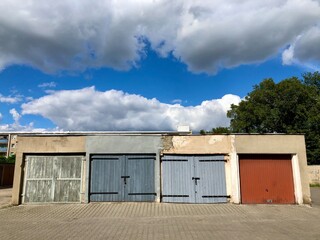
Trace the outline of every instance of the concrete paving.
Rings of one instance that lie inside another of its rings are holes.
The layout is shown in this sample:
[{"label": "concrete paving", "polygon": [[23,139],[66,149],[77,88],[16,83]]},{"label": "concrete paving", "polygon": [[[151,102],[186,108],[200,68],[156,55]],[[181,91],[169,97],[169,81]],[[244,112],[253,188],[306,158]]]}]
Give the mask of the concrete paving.
[{"label": "concrete paving", "polygon": [[11,206],[12,189],[10,186],[10,188],[0,187],[0,209],[3,208],[10,206]]},{"label": "concrete paving", "polygon": [[319,221],[320,217],[320,188],[311,188],[313,207],[292,205],[244,205],[222,204],[203,205],[187,204],[127,203],[106,203],[72,204],[28,205],[24,205],[9,208],[11,199],[11,188],[1,188],[0,193],[0,239],[135,239],[214,239],[320,239]]},{"label": "concrete paving", "polygon": [[313,206],[320,206],[320,187],[311,187],[310,189],[311,193],[312,203]]},{"label": "concrete paving", "polygon": [[88,204],[62,204],[40,205],[25,205],[0,209],[0,239],[132,239],[136,240],[151,239],[181,239],[185,240],[228,239],[273,239],[320,239],[320,230],[319,225],[320,207],[315,207],[292,205],[260,205],[206,204],[201,205],[191,204],[137,203],[92,203]]}]

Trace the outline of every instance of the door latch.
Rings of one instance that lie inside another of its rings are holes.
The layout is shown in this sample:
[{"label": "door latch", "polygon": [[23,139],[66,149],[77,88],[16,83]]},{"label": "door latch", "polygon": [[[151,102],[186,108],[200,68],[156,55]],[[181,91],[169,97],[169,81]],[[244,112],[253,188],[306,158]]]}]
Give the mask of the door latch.
[{"label": "door latch", "polygon": [[126,186],[127,182],[127,178],[130,178],[130,176],[122,176],[120,177],[124,179],[124,183]]},{"label": "door latch", "polygon": [[195,180],[195,185],[197,185],[197,181],[201,179],[198,177],[192,177],[192,180]]}]

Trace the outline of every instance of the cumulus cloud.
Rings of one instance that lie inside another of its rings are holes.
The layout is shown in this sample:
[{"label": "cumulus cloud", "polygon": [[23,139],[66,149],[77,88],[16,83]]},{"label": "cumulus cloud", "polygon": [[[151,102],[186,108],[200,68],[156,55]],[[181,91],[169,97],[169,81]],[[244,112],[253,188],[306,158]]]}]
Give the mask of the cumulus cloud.
[{"label": "cumulus cloud", "polygon": [[37,114],[49,119],[60,128],[66,130],[163,130],[176,130],[177,126],[182,123],[186,123],[190,125],[193,130],[208,129],[219,126],[228,126],[229,122],[226,116],[226,112],[229,108],[231,103],[237,104],[241,101],[239,96],[229,94],[224,96],[220,99],[215,99],[202,102],[200,105],[186,107],[179,104],[168,104],[159,102],[156,98],[148,99],[138,95],[125,93],[121,91],[112,90],[104,92],[96,91],[94,87],[91,87],[78,90],[67,90],[54,92],[49,95],[31,101],[22,105],[22,114]]},{"label": "cumulus cloud", "polygon": [[[35,128],[33,122],[30,123],[26,125],[21,125],[19,121],[21,117],[21,114],[14,108],[9,111],[12,117],[14,122],[12,123],[0,124],[0,131],[17,132],[41,132],[48,131],[48,130],[41,128]],[[0,123],[2,120],[2,115],[0,112]]]},{"label": "cumulus cloud", "polygon": [[21,101],[21,96],[3,96],[1,93],[0,96],[0,103],[8,103],[13,104],[18,102]]},{"label": "cumulus cloud", "polygon": [[320,69],[320,48],[318,47],[320,43],[320,26],[314,26],[314,27],[305,32],[303,35],[297,37],[295,41],[283,52],[282,58],[283,64],[288,65],[296,64],[305,65],[311,68],[316,68]]},{"label": "cumulus cloud", "polygon": [[33,122],[32,122],[27,125],[18,125],[14,123],[6,124],[0,124],[0,131],[7,132],[33,132],[37,133],[48,132],[60,132],[54,129],[53,129],[35,128]]},{"label": "cumulus cloud", "polygon": [[[89,68],[108,67],[116,69],[125,70],[139,65],[139,61],[145,56],[146,42],[150,43],[152,49],[164,57],[170,54],[188,65],[189,71],[213,73],[222,68],[229,68],[245,64],[260,62],[278,54],[283,49],[294,42],[297,36],[305,34],[320,21],[320,6],[319,1],[307,0],[282,0],[260,1],[245,0],[241,1],[231,0],[178,0],[174,1],[164,0],[151,0],[89,1],[85,0],[71,1],[57,0],[52,2],[7,0],[1,0],[0,5],[0,68],[15,64],[27,64],[47,72],[53,72],[66,70],[79,71]],[[305,41],[299,54],[306,57],[309,48],[314,48],[309,42]]]}]

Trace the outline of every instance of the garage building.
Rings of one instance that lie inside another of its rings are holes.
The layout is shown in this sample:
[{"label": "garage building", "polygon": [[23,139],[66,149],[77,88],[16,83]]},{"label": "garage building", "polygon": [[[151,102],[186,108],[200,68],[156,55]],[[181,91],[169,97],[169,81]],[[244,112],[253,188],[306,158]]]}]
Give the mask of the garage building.
[{"label": "garage building", "polygon": [[127,132],[123,133],[101,132],[92,133],[86,132],[76,133],[42,134],[20,134],[17,138],[17,151],[12,200],[13,204],[50,203],[69,202],[74,203],[131,201],[136,202],[209,203],[276,204],[294,204],[311,203],[308,181],[304,135],[292,135],[272,134],[260,135],[250,134],[210,135],[193,135],[176,132],[147,132],[141,133]]}]

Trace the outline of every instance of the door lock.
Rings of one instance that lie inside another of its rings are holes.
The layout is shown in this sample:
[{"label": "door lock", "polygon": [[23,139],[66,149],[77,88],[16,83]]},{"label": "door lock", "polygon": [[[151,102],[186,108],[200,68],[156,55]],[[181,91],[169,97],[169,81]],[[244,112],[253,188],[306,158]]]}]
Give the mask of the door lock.
[{"label": "door lock", "polygon": [[195,180],[195,185],[197,185],[197,181],[201,179],[198,177],[192,177],[192,180]]},{"label": "door lock", "polygon": [[122,176],[120,177],[124,179],[124,183],[126,186],[127,182],[127,178],[130,178],[130,176]]}]

